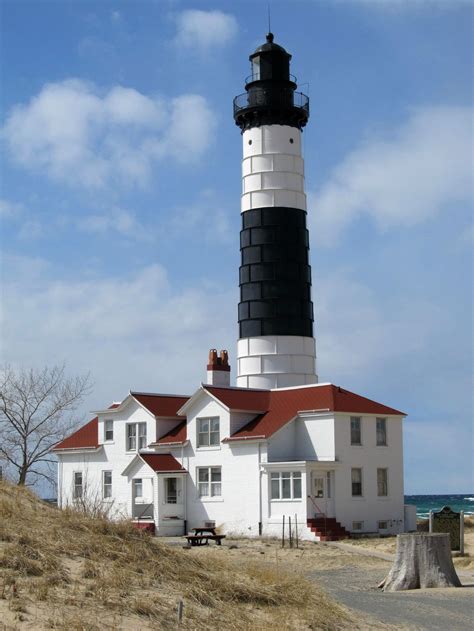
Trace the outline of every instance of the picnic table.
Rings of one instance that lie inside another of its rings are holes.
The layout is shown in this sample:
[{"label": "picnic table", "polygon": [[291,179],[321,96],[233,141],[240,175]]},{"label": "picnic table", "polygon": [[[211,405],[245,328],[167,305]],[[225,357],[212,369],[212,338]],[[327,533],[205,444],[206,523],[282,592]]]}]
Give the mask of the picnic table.
[{"label": "picnic table", "polygon": [[221,545],[221,542],[225,535],[220,535],[216,534],[216,530],[214,527],[208,528],[201,527],[203,528],[193,528],[192,531],[195,534],[191,534],[185,535],[189,545],[194,546],[208,545],[210,539],[215,541],[217,545]]}]

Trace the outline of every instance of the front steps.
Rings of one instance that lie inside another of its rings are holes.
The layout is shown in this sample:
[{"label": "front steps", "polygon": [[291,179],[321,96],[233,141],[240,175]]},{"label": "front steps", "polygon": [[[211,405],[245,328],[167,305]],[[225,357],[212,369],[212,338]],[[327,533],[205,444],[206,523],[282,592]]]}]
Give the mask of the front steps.
[{"label": "front steps", "polygon": [[349,534],[343,526],[333,518],[317,517],[319,518],[311,518],[307,519],[308,528],[315,534],[319,541],[337,541],[349,538]]}]

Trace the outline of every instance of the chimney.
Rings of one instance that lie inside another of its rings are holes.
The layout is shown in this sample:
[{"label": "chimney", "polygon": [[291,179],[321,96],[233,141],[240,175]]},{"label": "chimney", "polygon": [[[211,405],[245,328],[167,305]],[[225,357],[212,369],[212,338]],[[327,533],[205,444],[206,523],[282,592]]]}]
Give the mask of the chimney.
[{"label": "chimney", "polygon": [[217,349],[210,349],[207,367],[207,384],[222,387],[226,387],[230,386],[230,366],[228,362],[228,354],[227,350],[221,350],[218,356]]}]

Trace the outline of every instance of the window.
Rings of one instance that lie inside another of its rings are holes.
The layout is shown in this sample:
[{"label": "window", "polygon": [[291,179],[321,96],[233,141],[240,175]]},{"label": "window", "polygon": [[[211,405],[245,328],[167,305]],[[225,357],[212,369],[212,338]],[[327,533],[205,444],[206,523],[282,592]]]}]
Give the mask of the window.
[{"label": "window", "polygon": [[197,469],[198,475],[198,492],[200,497],[217,497],[221,496],[221,467],[206,467]]},{"label": "window", "polygon": [[218,446],[220,443],[219,416],[214,418],[207,418],[197,419],[197,430],[198,434],[197,439],[197,447]]},{"label": "window", "polygon": [[302,476],[301,472],[271,472],[271,499],[300,499],[302,496]]},{"label": "window", "polygon": [[324,496],[324,478],[320,477],[316,477],[313,484],[314,490],[314,497],[319,498],[323,498]]},{"label": "window", "polygon": [[138,426],[138,449],[144,449],[147,445],[147,431],[146,423],[139,423]]},{"label": "window", "polygon": [[134,497],[137,498],[142,498],[143,496],[143,484],[142,479],[135,479],[134,481],[133,479],[134,493]]},{"label": "window", "polygon": [[350,421],[351,423],[351,445],[361,445],[361,417],[351,417]]},{"label": "window", "polygon": [[103,496],[104,500],[106,498],[111,498],[112,496],[112,471],[103,471],[102,484]]},{"label": "window", "polygon": [[83,494],[83,479],[82,472],[75,472],[73,475],[73,497],[74,499],[78,499],[82,498]]},{"label": "window", "polygon": [[353,521],[352,524],[352,530],[354,531],[358,531],[363,530],[364,522],[362,521]]},{"label": "window", "polygon": [[138,437],[138,450],[145,448],[147,445],[147,438],[146,423],[132,423],[127,425],[127,440],[126,442],[128,451],[137,451],[137,435]]},{"label": "window", "polygon": [[387,444],[386,422],[386,418],[376,418],[376,446],[386,446]]},{"label": "window", "polygon": [[178,478],[165,478],[166,494],[166,504],[177,504],[178,494]]},{"label": "window", "polygon": [[114,436],[113,431],[113,420],[105,420],[105,428],[104,437],[106,442],[111,441],[113,441]]},{"label": "window", "polygon": [[380,530],[384,530],[388,529],[388,522],[386,521],[378,521],[378,529]]},{"label": "window", "polygon": [[353,468],[351,471],[352,493],[352,497],[362,496],[362,468]]},{"label": "window", "polygon": [[377,468],[377,496],[388,496],[388,476],[386,468]]}]

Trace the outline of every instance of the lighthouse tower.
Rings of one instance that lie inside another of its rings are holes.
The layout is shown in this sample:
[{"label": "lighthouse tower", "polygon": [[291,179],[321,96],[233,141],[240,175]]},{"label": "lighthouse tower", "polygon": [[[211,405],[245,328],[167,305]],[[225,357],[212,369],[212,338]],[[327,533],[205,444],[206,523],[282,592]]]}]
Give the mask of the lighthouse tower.
[{"label": "lighthouse tower", "polygon": [[275,42],[273,34],[269,33],[264,44],[250,55],[252,73],[246,80],[246,92],[234,98],[234,120],[242,130],[243,146],[241,211],[242,215],[240,283],[240,300],[238,309],[239,335],[237,354],[237,387],[274,388],[317,383],[315,341],[313,335],[313,306],[311,300],[311,271],[309,263],[309,242],[306,224],[306,198],[304,190],[304,167],[301,144],[302,128],[306,125],[309,115],[309,98],[296,90],[296,78],[290,74],[290,54]]}]

